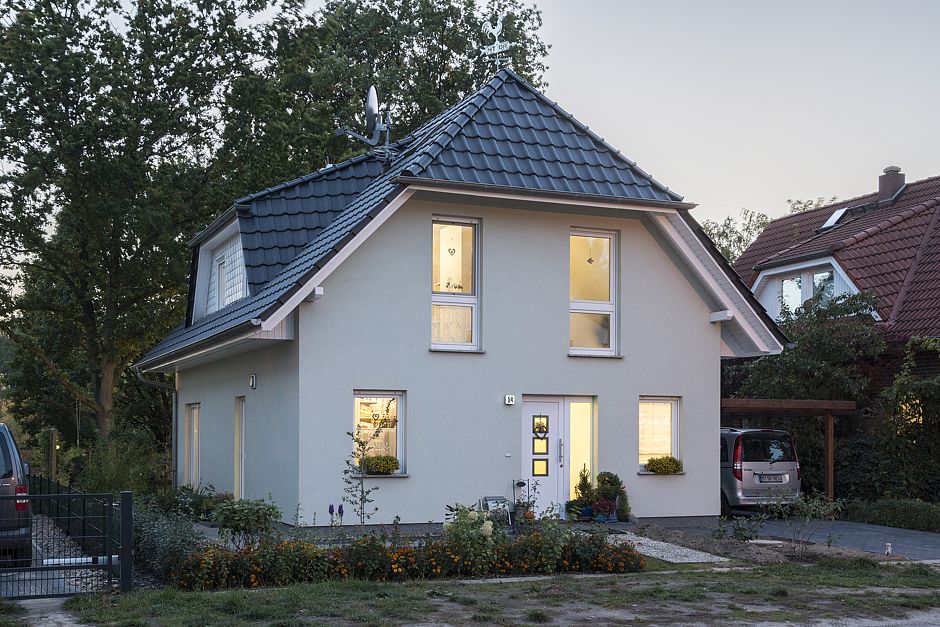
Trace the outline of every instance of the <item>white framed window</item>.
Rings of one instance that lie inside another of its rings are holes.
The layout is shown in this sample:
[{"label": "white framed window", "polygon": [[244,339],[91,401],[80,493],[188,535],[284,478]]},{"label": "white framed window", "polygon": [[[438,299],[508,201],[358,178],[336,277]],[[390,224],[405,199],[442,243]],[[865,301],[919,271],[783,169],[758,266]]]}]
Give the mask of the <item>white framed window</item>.
[{"label": "white framed window", "polygon": [[638,442],[638,461],[640,468],[644,469],[647,462],[650,458],[669,456],[679,458],[679,399],[675,397],[640,397],[639,401]]},{"label": "white framed window", "polygon": [[234,420],[233,430],[234,434],[234,444],[233,457],[234,461],[233,474],[233,495],[235,499],[242,499],[244,491],[245,429],[245,396],[235,397]]},{"label": "white framed window", "polygon": [[395,474],[405,474],[404,437],[404,392],[372,391],[355,391],[354,396],[354,413],[353,432],[369,443],[366,447],[366,456],[390,456],[398,459],[399,467]]},{"label": "white framed window", "polygon": [[239,234],[235,235],[225,240],[212,250],[211,257],[212,262],[208,282],[206,306],[206,313],[210,313],[242,298],[247,294],[247,285],[242,248]]},{"label": "white framed window", "polygon": [[617,339],[616,335],[617,323],[617,235],[613,232],[582,229],[572,229],[569,236],[569,353],[575,355],[612,355],[616,353]]},{"label": "white framed window", "polygon": [[834,295],[834,272],[831,270],[824,270],[813,273],[813,297],[819,298],[822,304],[828,304],[832,299]]},{"label": "white framed window", "polygon": [[195,487],[199,485],[200,481],[199,427],[200,409],[199,402],[185,405],[184,419],[183,464],[184,484]]},{"label": "white framed window", "polygon": [[780,292],[779,297],[781,304],[781,308],[785,307],[792,313],[804,303],[802,286],[803,284],[803,279],[802,275],[794,275],[796,276],[785,277],[780,280]]},{"label": "white framed window", "polygon": [[480,346],[479,265],[479,219],[435,217],[432,222],[431,348],[439,350],[476,351]]}]

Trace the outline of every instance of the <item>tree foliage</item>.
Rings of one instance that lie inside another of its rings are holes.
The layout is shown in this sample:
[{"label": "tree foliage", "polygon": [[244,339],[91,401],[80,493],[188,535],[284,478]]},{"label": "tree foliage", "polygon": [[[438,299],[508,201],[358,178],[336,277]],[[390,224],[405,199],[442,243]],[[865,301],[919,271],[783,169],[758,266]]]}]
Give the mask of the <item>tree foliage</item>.
[{"label": "tree foliage", "polygon": [[151,393],[142,393],[127,367],[183,318],[189,263],[188,238],[239,196],[310,171],[353,151],[350,141],[332,135],[337,124],[354,122],[367,86],[376,82],[396,121],[396,134],[403,134],[475,88],[495,69],[478,58],[483,21],[497,10],[507,13],[502,38],[519,44],[511,50],[516,70],[540,85],[547,47],[539,36],[540,12],[516,0],[331,0],[318,12],[306,13],[300,0],[233,0],[226,2],[158,0],[124,3],[113,0],[0,0],[0,266],[0,330],[18,346],[4,381],[16,413],[45,424],[70,425],[76,402],[102,435],[108,433],[119,415],[166,416],[167,404]]},{"label": "tree foliage", "polygon": [[728,215],[723,222],[717,222],[710,220],[703,221],[701,227],[729,262],[735,261],[766,227],[770,220],[766,214],[746,209],[741,209],[739,221]]},{"label": "tree foliage", "polygon": [[884,354],[886,343],[871,314],[874,310],[874,298],[866,294],[843,294],[827,302],[818,297],[810,299],[793,312],[782,306],[780,327],[794,345],[781,353],[725,368],[725,381],[738,397],[845,400],[855,400],[861,406],[870,400],[871,390],[870,367]]}]

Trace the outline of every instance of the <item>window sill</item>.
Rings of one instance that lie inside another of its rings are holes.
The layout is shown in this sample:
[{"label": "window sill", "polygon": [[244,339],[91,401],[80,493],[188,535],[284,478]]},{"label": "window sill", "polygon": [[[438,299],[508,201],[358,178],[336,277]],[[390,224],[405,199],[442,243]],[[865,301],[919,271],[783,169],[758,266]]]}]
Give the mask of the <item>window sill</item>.
[{"label": "window sill", "polygon": [[434,347],[429,348],[429,352],[454,353],[480,354],[484,354],[486,352],[481,349],[468,349],[452,348]]},{"label": "window sill", "polygon": [[401,479],[410,477],[407,473],[393,473],[391,474],[368,474],[364,475],[360,474],[354,474],[349,476],[354,479],[387,479],[385,478],[394,479],[396,478]]},{"label": "window sill", "polygon": [[649,471],[643,470],[637,471],[637,475],[644,476],[670,476],[685,475],[687,472],[683,471],[676,473],[657,473]]},{"label": "window sill", "polygon": [[624,355],[614,354],[595,354],[585,353],[569,352],[567,357],[582,358],[589,358],[612,359],[624,359]]}]

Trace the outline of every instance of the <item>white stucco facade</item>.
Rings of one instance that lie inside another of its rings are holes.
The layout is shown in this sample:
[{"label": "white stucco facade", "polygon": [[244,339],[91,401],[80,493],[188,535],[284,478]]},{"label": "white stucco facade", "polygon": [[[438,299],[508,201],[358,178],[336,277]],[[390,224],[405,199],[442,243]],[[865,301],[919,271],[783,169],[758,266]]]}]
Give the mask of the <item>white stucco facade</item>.
[{"label": "white stucco facade", "polygon": [[[306,522],[328,523],[327,506],[342,502],[344,461],[351,449],[354,390],[403,392],[401,419],[404,475],[367,480],[381,489],[374,495],[378,513],[371,522],[422,522],[442,520],[446,503],[474,503],[483,496],[512,496],[512,482],[521,476],[528,443],[524,439],[525,399],[532,396],[589,397],[595,402],[593,472],[614,471],[623,479],[636,517],[717,515],[719,511],[719,467],[716,443],[719,431],[721,325],[712,314],[721,307],[695,279],[695,274],[643,211],[613,218],[610,211],[506,209],[493,204],[445,203],[414,198],[402,206],[322,283],[322,296],[302,302],[295,312],[293,339],[177,371],[181,435],[188,403],[200,404],[200,481],[230,492],[234,482],[234,409],[237,397],[245,396],[244,497],[273,497],[290,521],[298,504]],[[480,352],[431,352],[431,240],[434,215],[479,219]],[[569,236],[572,226],[617,232],[617,355],[613,357],[569,357]],[[679,398],[677,452],[686,472],[672,477],[641,474],[637,463],[639,398],[647,396]],[[515,395],[516,405],[505,405],[505,395]],[[256,389],[248,387],[251,374],[256,375]]]}]

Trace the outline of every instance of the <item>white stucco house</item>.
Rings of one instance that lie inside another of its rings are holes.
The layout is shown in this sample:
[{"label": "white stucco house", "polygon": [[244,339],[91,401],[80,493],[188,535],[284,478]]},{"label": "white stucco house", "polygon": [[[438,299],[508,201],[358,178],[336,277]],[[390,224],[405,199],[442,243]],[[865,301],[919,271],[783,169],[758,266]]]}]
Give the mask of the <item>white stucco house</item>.
[{"label": "white stucco house", "polygon": [[[367,480],[378,485],[376,523],[442,521],[445,505],[499,495],[511,498],[516,480],[538,479],[540,509],[569,499],[580,469],[616,471],[626,484],[634,514],[640,517],[717,515],[719,511],[719,387],[721,358],[779,353],[787,340],[689,215],[689,205],[511,71],[503,69],[478,90],[387,150],[376,150],[238,200],[194,240],[188,319],[138,362],[139,370],[176,373],[175,463],[180,483],[208,484],[246,498],[272,497],[289,516],[299,504],[305,517],[325,522],[328,504],[342,502],[344,460],[353,448],[347,431],[385,426],[370,450],[398,458],[399,471]],[[685,474],[659,477],[643,471],[646,458],[666,454],[682,459]],[[547,434],[533,434],[534,425],[547,425]]]}]

